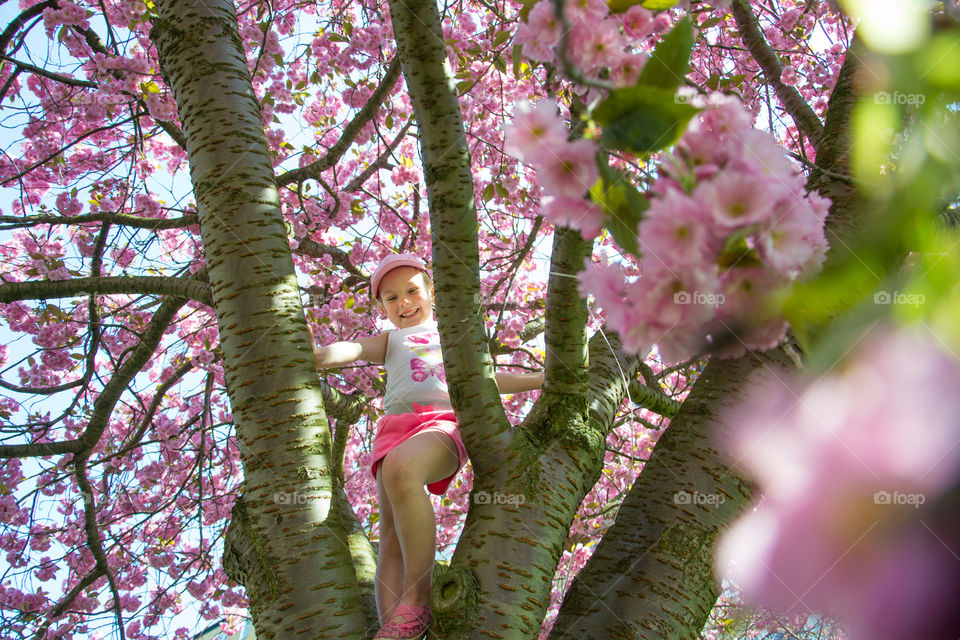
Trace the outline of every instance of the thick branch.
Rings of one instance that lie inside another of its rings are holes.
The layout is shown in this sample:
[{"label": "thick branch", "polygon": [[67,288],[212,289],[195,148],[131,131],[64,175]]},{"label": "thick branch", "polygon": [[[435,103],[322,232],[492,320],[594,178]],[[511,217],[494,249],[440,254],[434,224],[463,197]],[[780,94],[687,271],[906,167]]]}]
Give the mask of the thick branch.
[{"label": "thick branch", "polygon": [[655,413],[671,418],[675,416],[680,409],[681,403],[671,398],[661,391],[659,393],[647,385],[643,385],[636,381],[632,381],[629,387],[629,396],[632,402]]},{"label": "thick branch", "polygon": [[393,89],[400,75],[400,67],[399,56],[395,56],[391,63],[383,80],[354,118],[345,126],[342,135],[334,145],[329,149],[324,157],[304,167],[289,171],[277,177],[277,186],[279,187],[317,177],[324,171],[334,166],[341,158],[360,131],[372,118],[381,107],[386,98]]},{"label": "thick branch", "polygon": [[0,54],[0,59],[5,60],[11,63],[19,70],[28,71],[35,74],[70,86],[92,88],[99,86],[95,82],[78,79],[52,72],[46,70],[31,64],[17,60],[4,54]]},{"label": "thick branch", "polygon": [[212,306],[212,295],[208,284],[191,278],[136,276],[138,277],[97,277],[77,278],[66,280],[15,282],[0,283],[0,303],[8,303],[21,300],[38,300],[54,298],[65,298],[90,294],[102,295],[111,294],[161,295],[197,301]]},{"label": "thick branch", "polygon": [[628,387],[628,382],[634,378],[642,360],[637,356],[624,351],[619,337],[615,332],[608,332],[602,328],[591,337],[589,344],[589,424],[594,431],[605,434],[609,433]]},{"label": "thick branch", "polygon": [[114,407],[130,383],[152,356],[166,329],[186,300],[181,298],[165,301],[159,308],[143,333],[141,340],[115,372],[93,403],[93,410],[84,433],[78,439],[51,443],[36,443],[0,446],[0,459],[19,457],[54,455],[89,452],[99,440],[108,423]]},{"label": "thick branch", "polygon": [[745,0],[735,0],[730,7],[737,24],[742,41],[762,70],[767,82],[774,90],[778,98],[794,121],[799,131],[817,148],[822,137],[824,128],[817,115],[796,88],[787,85],[780,80],[784,68],[776,54],[764,38],[759,21]]},{"label": "thick branch", "polygon": [[505,431],[509,428],[493,377],[493,363],[489,351],[480,309],[479,254],[475,198],[471,162],[462,118],[448,63],[438,10],[434,0],[391,0],[389,4],[398,50],[419,130],[426,186],[428,193],[433,244],[433,266],[437,293],[437,316],[451,399],[463,429],[464,439],[476,467],[483,454],[482,441],[485,435]]},{"label": "thick branch", "polygon": [[39,15],[47,8],[54,8],[58,6],[56,0],[45,0],[26,9],[10,22],[10,23],[0,36],[0,54],[5,54],[8,46],[10,42],[19,30],[31,19]]},{"label": "thick branch", "polygon": [[378,158],[353,179],[343,190],[349,193],[358,191],[370,176],[380,169],[389,167],[389,159],[415,120],[410,117],[393,140]]},{"label": "thick branch", "polygon": [[103,212],[74,216],[46,215],[20,216],[0,216],[0,230],[4,230],[27,227],[42,224],[57,224],[78,225],[93,222],[107,222],[114,225],[154,230],[182,228],[198,224],[198,217],[194,214],[188,214],[178,218],[150,218],[126,214]]},{"label": "thick branch", "polygon": [[[325,383],[320,383],[320,389],[324,404],[324,409],[328,416],[337,420],[338,425],[351,425],[357,422],[363,410],[369,403],[369,399],[360,393],[346,394]],[[334,452],[335,463],[338,460],[335,447]]]},{"label": "thick branch", "polygon": [[832,92],[826,114],[824,136],[817,148],[816,168],[811,171],[807,186],[808,190],[814,190],[831,199],[832,203],[826,226],[832,254],[840,247],[851,246],[856,242],[858,217],[863,224],[863,214],[859,215],[855,205],[858,198],[858,190],[850,180],[835,178],[836,175],[846,176],[850,174],[850,134],[852,113],[860,98],[856,88],[855,78],[857,67],[864,54],[862,41],[854,35]]},{"label": "thick branch", "polygon": [[720,528],[739,512],[749,497],[749,487],[727,469],[709,432],[725,408],[740,401],[749,386],[750,375],[759,368],[782,372],[792,367],[792,361],[779,349],[758,356],[748,355],[737,360],[713,359],[707,366],[623,502],[612,525],[567,594],[550,639],[587,640],[605,638],[697,638],[717,596],[711,559],[714,541]]},{"label": "thick branch", "polygon": [[584,260],[592,248],[575,229],[557,227],[554,232],[554,242],[547,296],[546,335],[546,374],[544,388],[547,393],[561,393],[586,401],[588,376],[586,322],[588,313],[586,303],[578,292],[576,275],[582,268]]},{"label": "thick branch", "polygon": [[322,258],[326,256],[330,256],[331,260],[345,270],[363,280],[369,280],[370,275],[363,270],[354,265],[349,258],[349,254],[337,247],[318,243],[308,238],[299,239],[297,248],[293,250],[295,254],[303,255],[315,258]]}]

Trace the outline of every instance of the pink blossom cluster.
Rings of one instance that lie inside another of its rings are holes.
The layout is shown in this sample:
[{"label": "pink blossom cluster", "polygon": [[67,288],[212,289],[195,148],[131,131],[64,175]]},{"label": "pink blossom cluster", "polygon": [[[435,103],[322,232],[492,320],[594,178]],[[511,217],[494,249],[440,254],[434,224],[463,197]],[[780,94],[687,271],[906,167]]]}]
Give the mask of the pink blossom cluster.
[{"label": "pink blossom cluster", "polygon": [[[605,0],[578,0],[564,3],[564,14],[569,25],[566,53],[570,60],[586,75],[596,77],[604,70],[609,71],[611,80],[619,86],[628,86],[635,82],[647,59],[647,53],[633,51],[636,44],[648,36],[656,29],[665,30],[669,25],[668,16],[655,18],[651,12],[638,4],[630,8],[624,16],[610,15]],[[534,60],[561,66],[558,52],[564,33],[564,26],[552,0],[540,0],[531,9],[526,20],[517,29],[515,44],[522,45],[524,56]]]},{"label": "pink blossom cluster", "polygon": [[[764,38],[773,50],[783,53],[784,67],[779,80],[795,88],[821,118],[825,113],[827,101],[844,59],[848,37],[843,25],[844,19],[836,4],[830,2],[810,3],[789,0],[764,6],[763,11],[755,11]],[[717,69],[731,64],[738,69],[757,69],[748,48],[743,44],[733,17],[726,8],[718,11],[696,11],[692,15],[704,39],[716,42],[717,47],[695,48],[688,79],[700,87],[718,80]],[[770,111],[775,123],[774,132],[783,146],[813,159],[817,153],[805,137],[800,135],[792,119],[779,114],[785,113],[773,93],[765,90],[761,73],[746,72],[744,79],[731,84],[750,111],[755,114]],[[823,47],[807,47],[811,39],[818,40],[825,34]],[[712,2],[711,6],[719,9],[722,3]]]},{"label": "pink blossom cluster", "polygon": [[823,228],[830,202],[814,193],[804,193],[804,178],[770,136],[752,127],[750,117],[735,99],[713,96],[693,120],[673,151],[661,160],[649,208],[639,226],[640,277],[628,278],[622,265],[588,263],[580,278],[583,295],[591,295],[607,314],[608,323],[619,332],[626,348],[639,353],[656,344],[666,361],[679,361],[708,349],[719,355],[739,355],[746,349],[768,349],[779,343],[788,327],[770,298],[796,278],[808,276],[820,268],[827,246]]},{"label": "pink blossom cluster", "polygon": [[505,150],[536,168],[538,181],[546,194],[541,201],[541,214],[552,223],[579,229],[584,238],[592,238],[599,234],[603,224],[603,210],[584,196],[600,177],[596,161],[597,146],[594,141],[585,139],[569,140],[567,128],[551,102],[544,100],[533,106],[525,102],[518,104],[512,123],[505,129]]},{"label": "pink blossom cluster", "polygon": [[745,598],[751,603],[790,614],[833,612],[846,622],[852,637],[882,640],[910,637],[955,638],[960,580],[957,553],[960,537],[955,510],[960,452],[960,406],[953,391],[960,385],[960,362],[943,352],[940,340],[918,327],[868,333],[850,363],[808,385],[770,375],[752,383],[749,399],[726,418],[731,436],[722,444],[739,467],[759,483],[764,497],[759,505],[730,528],[718,549],[718,570],[743,589]]}]

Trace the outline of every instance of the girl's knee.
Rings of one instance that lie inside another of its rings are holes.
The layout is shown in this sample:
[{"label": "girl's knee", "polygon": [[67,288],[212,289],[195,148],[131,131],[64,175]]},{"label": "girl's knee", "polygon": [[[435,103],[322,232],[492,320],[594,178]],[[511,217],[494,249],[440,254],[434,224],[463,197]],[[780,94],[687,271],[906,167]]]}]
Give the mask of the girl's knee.
[{"label": "girl's knee", "polygon": [[401,455],[396,455],[394,451],[381,461],[380,472],[384,486],[389,494],[399,491],[415,489],[421,490],[424,483],[420,477],[422,473],[421,469],[422,465],[410,457]]}]

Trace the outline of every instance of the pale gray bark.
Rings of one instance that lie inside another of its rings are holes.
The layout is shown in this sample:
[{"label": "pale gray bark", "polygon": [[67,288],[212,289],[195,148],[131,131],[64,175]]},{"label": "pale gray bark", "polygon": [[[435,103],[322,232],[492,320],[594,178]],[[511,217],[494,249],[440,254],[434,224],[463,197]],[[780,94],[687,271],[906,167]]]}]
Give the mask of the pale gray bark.
[{"label": "pale gray bark", "polygon": [[224,371],[244,467],[244,494],[235,512],[226,564],[247,588],[258,638],[361,638],[368,627],[351,553],[355,530],[341,510],[342,500],[332,478],[332,445],[305,325],[298,289],[260,114],[238,34],[233,2],[221,0],[166,0],[158,5],[160,17],[151,34],[158,50],[164,74],[173,89],[183,124],[210,283],[220,331]]}]

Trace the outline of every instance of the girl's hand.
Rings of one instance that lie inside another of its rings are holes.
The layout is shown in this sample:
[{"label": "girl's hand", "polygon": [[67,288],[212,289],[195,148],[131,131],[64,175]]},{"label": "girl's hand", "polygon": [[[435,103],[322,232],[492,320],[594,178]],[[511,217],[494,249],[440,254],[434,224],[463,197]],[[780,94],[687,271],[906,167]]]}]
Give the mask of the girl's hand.
[{"label": "girl's hand", "polygon": [[388,333],[385,332],[368,338],[358,338],[354,340],[337,342],[321,347],[313,343],[313,350],[316,367],[322,370],[343,367],[358,361],[364,361],[373,363],[382,364],[385,359]]},{"label": "girl's hand", "polygon": [[505,395],[529,391],[541,388],[544,381],[544,375],[542,372],[532,373],[503,373],[499,372],[495,374],[496,382],[500,393]]}]

